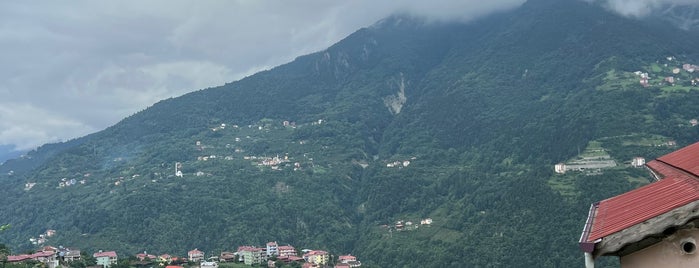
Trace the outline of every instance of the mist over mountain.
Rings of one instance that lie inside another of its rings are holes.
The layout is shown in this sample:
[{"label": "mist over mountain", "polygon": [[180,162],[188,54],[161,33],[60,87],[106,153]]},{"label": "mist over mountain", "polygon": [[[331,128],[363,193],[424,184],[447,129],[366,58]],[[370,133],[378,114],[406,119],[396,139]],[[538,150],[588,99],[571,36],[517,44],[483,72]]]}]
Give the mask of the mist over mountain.
[{"label": "mist over mountain", "polygon": [[[240,245],[261,245],[270,241],[358,256],[366,267],[573,267],[584,263],[576,245],[590,203],[650,182],[645,170],[630,166],[632,157],[654,158],[699,139],[699,128],[693,123],[699,116],[699,73],[692,71],[699,62],[699,36],[663,21],[622,16],[595,3],[573,0],[530,0],[519,8],[465,23],[428,21],[410,16],[393,16],[358,31],[323,51],[298,57],[294,61],[223,86],[199,90],[180,97],[163,100],[105,130],[64,143],[46,145],[0,166],[1,194],[0,217],[13,226],[0,239],[18,252],[36,247],[27,240],[51,228],[58,232],[48,243],[78,247],[85,250],[114,249],[128,256],[143,251],[181,255],[194,247],[208,252],[233,251]],[[587,163],[601,159],[615,163],[601,168],[585,168]],[[554,172],[555,163],[581,168],[560,174]],[[418,224],[429,218],[432,224]]]},{"label": "mist over mountain", "polygon": [[8,145],[3,145],[5,146],[0,146],[0,163],[2,163],[7,160],[10,159],[16,158],[20,156],[25,152],[21,151],[18,151],[14,150],[14,146]]}]

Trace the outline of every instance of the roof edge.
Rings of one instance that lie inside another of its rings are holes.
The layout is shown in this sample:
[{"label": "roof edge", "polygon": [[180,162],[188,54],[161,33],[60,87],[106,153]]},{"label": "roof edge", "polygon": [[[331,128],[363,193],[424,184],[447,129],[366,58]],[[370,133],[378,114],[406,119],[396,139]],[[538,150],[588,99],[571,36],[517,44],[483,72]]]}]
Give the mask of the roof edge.
[{"label": "roof edge", "polygon": [[682,206],[657,216],[624,229],[618,232],[609,235],[600,239],[601,241],[595,241],[594,256],[611,255],[615,255],[627,245],[638,242],[649,236],[663,234],[668,228],[681,226],[685,225],[692,220],[699,217],[699,199]]},{"label": "roof edge", "polygon": [[[595,242],[588,241],[592,226],[597,210],[599,206],[599,201],[591,204],[588,214],[588,216],[585,224],[579,241],[580,247],[582,251],[590,253],[594,250],[594,246]],[[593,246],[590,248],[590,244]]]}]

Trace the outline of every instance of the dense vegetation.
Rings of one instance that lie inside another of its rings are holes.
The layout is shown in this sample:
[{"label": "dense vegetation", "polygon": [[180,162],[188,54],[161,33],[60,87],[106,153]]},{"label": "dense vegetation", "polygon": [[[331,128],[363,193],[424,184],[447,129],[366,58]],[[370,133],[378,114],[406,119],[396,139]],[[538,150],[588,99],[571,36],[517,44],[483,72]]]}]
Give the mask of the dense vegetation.
[{"label": "dense vegetation", "polygon": [[[699,127],[692,127],[688,120],[698,117],[699,87],[675,90],[667,85],[643,88],[632,75],[635,70],[653,71],[653,65],[699,63],[696,47],[699,37],[666,25],[623,18],[581,1],[530,0],[519,9],[467,24],[427,23],[415,18],[392,17],[355,33],[330,48],[236,82],[160,102],[103,131],[67,143],[48,145],[1,166],[2,178],[0,216],[13,226],[0,239],[18,252],[33,249],[28,239],[50,228],[59,232],[47,242],[86,250],[113,249],[128,255],[143,251],[181,255],[195,247],[214,254],[246,244],[259,245],[269,241],[356,255],[368,267],[566,267],[583,265],[576,243],[590,204],[649,182],[645,170],[628,167],[634,155],[651,159],[698,140]],[[553,174],[553,164],[574,158],[591,145],[603,148],[620,166],[595,173]],[[431,217],[435,223],[408,231],[394,231],[395,221],[418,221]],[[176,162],[182,163],[183,177],[174,176]],[[258,164],[278,156],[279,164]],[[667,75],[662,68],[652,75]],[[58,186],[74,179],[75,185]],[[37,183],[25,190],[27,182]]]}]

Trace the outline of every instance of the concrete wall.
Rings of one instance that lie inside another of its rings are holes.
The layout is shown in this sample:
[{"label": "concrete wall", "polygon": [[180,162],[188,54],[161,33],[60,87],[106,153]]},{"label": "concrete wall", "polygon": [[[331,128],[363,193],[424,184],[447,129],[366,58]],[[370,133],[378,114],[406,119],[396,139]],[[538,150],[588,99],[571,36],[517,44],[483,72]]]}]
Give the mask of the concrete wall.
[{"label": "concrete wall", "polygon": [[699,229],[682,229],[658,243],[646,248],[620,258],[621,268],[632,268],[681,267],[699,267],[699,245],[696,244],[699,242]]}]

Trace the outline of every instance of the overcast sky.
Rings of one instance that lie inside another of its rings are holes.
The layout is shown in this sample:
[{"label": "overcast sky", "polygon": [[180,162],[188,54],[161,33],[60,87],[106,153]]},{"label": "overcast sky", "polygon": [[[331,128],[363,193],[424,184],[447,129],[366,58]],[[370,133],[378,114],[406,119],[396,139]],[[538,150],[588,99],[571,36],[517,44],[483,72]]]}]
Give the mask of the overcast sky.
[{"label": "overcast sky", "polygon": [[[295,57],[324,49],[360,28],[371,25],[378,20],[397,12],[423,16],[436,20],[468,20],[491,12],[517,7],[526,0],[297,0],[223,0],[219,1],[141,0],[97,1],[79,0],[40,0],[36,1],[0,1],[0,133],[0,145],[14,145],[17,150],[31,149],[48,142],[64,141],[104,129],[160,100],[204,88],[217,86],[290,61]],[[608,0],[610,6],[629,15],[642,15],[659,2],[683,0]]]},{"label": "overcast sky", "polygon": [[650,14],[655,11],[659,11],[664,5],[669,4],[685,5],[690,4],[695,4],[699,3],[699,0],[600,0],[607,3],[608,7],[617,12],[623,15],[634,17],[642,17]]},{"label": "overcast sky", "polygon": [[366,27],[395,12],[411,12],[437,19],[467,19],[496,10],[512,8],[522,4],[525,0],[388,0],[384,1],[364,0],[341,1],[327,0],[261,0],[181,1],[177,0],[61,1],[0,1],[0,135],[0,145],[10,144],[21,150],[30,149],[48,142],[64,141],[104,129],[160,100],[204,88],[217,86],[290,61],[298,56],[322,50],[362,27]]}]

